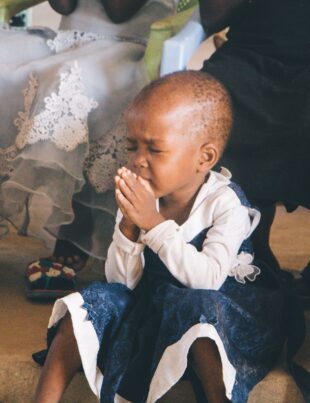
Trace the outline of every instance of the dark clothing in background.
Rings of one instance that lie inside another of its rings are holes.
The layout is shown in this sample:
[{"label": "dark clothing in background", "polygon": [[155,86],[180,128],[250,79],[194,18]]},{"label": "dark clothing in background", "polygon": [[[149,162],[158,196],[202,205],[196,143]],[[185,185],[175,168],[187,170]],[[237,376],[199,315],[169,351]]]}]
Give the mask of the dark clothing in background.
[{"label": "dark clothing in background", "polygon": [[219,164],[231,170],[236,181],[240,183],[248,197],[252,200],[268,203],[281,201],[289,208],[299,205],[310,207],[310,77],[310,0],[253,0],[244,6],[242,12],[231,21],[227,42],[204,63],[203,70],[218,78],[226,87],[231,94],[234,111],[234,125],[230,141]]}]

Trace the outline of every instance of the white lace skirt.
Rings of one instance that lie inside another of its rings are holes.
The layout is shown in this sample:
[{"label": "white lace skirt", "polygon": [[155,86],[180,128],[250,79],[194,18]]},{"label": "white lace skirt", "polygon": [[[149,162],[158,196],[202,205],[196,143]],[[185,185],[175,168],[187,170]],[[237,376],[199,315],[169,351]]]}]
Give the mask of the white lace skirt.
[{"label": "white lace skirt", "polygon": [[1,187],[0,214],[2,218],[9,220],[23,233],[39,236],[46,232],[56,237],[69,240],[93,256],[104,259],[111,237],[116,209],[114,198],[113,181],[116,169],[124,163],[124,126],[121,114],[130,101],[148,81],[142,60],[145,46],[137,41],[104,37],[76,32],[61,37],[49,30],[31,31],[0,29],[1,62],[0,66],[1,110],[0,163]]}]

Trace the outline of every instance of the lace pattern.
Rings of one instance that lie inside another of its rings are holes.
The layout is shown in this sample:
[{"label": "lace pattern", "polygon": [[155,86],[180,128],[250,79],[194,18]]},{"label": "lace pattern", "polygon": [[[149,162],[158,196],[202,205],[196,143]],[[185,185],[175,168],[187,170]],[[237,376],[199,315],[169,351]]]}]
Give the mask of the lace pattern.
[{"label": "lace pattern", "polygon": [[59,30],[55,38],[47,40],[47,44],[50,48],[50,49],[56,53],[60,53],[70,49],[73,49],[82,46],[83,44],[99,40],[105,39],[117,41],[129,42],[136,43],[141,45],[146,46],[147,42],[146,40],[141,38],[135,37],[114,35],[110,35],[98,34],[90,32],[86,32],[75,30]]},{"label": "lace pattern", "polygon": [[230,270],[229,276],[235,277],[236,281],[242,284],[246,283],[246,279],[252,282],[255,281],[256,277],[261,273],[261,270],[256,266],[251,264],[253,260],[253,258],[252,254],[244,252],[242,252],[237,256],[237,260],[236,264],[231,271]]},{"label": "lace pattern", "polygon": [[9,148],[0,149],[0,177],[3,178],[8,176],[12,173],[14,169],[12,165],[12,160],[16,157],[17,153],[17,150],[14,144],[13,146],[7,147]]},{"label": "lace pattern", "polygon": [[123,115],[122,115],[115,127],[98,140],[90,144],[90,152],[84,163],[84,170],[89,181],[97,193],[103,193],[110,189],[114,188],[114,177],[117,169],[125,164],[127,156],[126,147],[126,127]]},{"label": "lace pattern", "polygon": [[19,130],[16,140],[16,148],[21,149],[30,144],[34,144],[41,140],[47,140],[51,141],[60,149],[67,151],[72,151],[80,144],[88,142],[88,135],[87,118],[90,111],[98,106],[97,102],[87,97],[84,92],[84,84],[82,83],[81,70],[76,61],[69,70],[60,74],[60,84],[58,93],[53,93],[44,99],[45,109],[38,114],[32,117],[30,112],[38,87],[38,79],[30,75],[28,87],[23,91],[24,99],[24,111],[18,113],[18,117],[14,122]]}]

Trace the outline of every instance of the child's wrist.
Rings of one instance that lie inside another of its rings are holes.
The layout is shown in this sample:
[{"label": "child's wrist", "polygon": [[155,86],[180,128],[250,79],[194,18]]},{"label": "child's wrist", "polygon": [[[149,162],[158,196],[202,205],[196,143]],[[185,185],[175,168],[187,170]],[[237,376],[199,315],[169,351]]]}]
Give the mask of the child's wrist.
[{"label": "child's wrist", "polygon": [[159,214],[151,220],[149,220],[148,225],[143,228],[142,229],[147,232],[149,231],[166,220],[161,214]]},{"label": "child's wrist", "polygon": [[123,217],[121,221],[120,220],[119,228],[125,237],[134,242],[135,242],[138,240],[140,233],[140,229],[134,224],[130,222]]}]

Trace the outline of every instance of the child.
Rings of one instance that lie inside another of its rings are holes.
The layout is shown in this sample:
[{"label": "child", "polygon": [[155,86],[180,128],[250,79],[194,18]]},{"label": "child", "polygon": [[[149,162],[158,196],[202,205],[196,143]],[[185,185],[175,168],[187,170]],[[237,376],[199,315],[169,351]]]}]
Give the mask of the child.
[{"label": "child", "polygon": [[250,206],[240,188],[229,180],[229,172],[217,173],[211,170],[221,156],[231,128],[232,118],[230,99],[222,85],[206,73],[187,71],[166,76],[147,86],[135,99],[127,111],[128,143],[128,167],[120,168],[116,177],[116,199],[120,209],[106,264],[107,283],[94,283],[80,293],[74,293],[56,302],[49,324],[48,336],[50,347],[37,389],[35,402],[57,402],[76,371],[82,366],[90,386],[101,402],[123,401],[120,397],[133,402],[155,402],[171,388],[184,374],[188,367],[192,367],[198,375],[208,402],[246,402],[250,389],[263,378],[274,363],[282,347],[284,337],[283,296],[276,286],[268,288],[261,286],[270,273],[266,267],[254,265],[249,237],[259,221],[259,212]]}]

